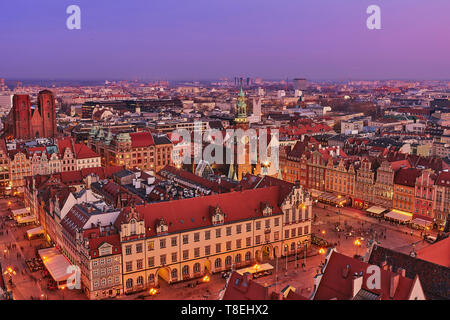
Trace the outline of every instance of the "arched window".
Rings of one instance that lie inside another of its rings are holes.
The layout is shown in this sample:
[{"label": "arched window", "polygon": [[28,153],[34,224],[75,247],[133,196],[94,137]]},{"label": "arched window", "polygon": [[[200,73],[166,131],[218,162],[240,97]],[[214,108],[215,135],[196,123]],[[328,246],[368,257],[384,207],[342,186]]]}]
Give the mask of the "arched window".
[{"label": "arched window", "polygon": [[215,264],[215,268],[220,268],[221,266],[221,259],[219,258],[218,257],[215,261],[214,266]]},{"label": "arched window", "polygon": [[251,257],[251,253],[249,252],[248,251],[245,255],[245,259],[246,261],[250,261]]},{"label": "arched window", "polygon": [[131,235],[135,235],[136,233],[136,222],[133,218],[130,222],[130,233]]},{"label": "arched window", "polygon": [[227,256],[225,260],[225,265],[227,266],[231,265],[232,258],[230,257],[232,256]]},{"label": "arched window", "polygon": [[133,281],[131,278],[127,280],[126,283],[126,288],[129,289],[133,287]]},{"label": "arched window", "polygon": [[137,279],[137,285],[143,285],[143,277],[141,276],[140,275]]},{"label": "arched window", "polygon": [[174,269],[173,268],[171,272],[172,278],[173,279],[177,279],[177,269],[175,268]]},{"label": "arched window", "polygon": [[240,263],[241,261],[241,254],[237,254],[235,257],[235,263]]},{"label": "arched window", "polygon": [[182,270],[183,275],[189,275],[189,266],[185,265]]},{"label": "arched window", "polygon": [[200,263],[195,263],[193,269],[194,273],[196,273],[200,272]]},{"label": "arched window", "polygon": [[155,275],[154,274],[150,274],[148,278],[149,283],[155,282],[154,281],[155,279]]}]

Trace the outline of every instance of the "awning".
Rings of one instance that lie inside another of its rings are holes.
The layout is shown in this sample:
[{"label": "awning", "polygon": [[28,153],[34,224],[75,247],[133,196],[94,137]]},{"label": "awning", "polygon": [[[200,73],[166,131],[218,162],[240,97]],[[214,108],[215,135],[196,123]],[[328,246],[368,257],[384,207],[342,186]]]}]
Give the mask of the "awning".
[{"label": "awning", "polygon": [[13,216],[24,215],[28,215],[30,211],[30,209],[28,208],[22,208],[18,209],[12,210],[11,211],[13,215]]},{"label": "awning", "polygon": [[388,209],[381,207],[377,206],[373,206],[371,207],[366,210],[367,212],[379,215]]},{"label": "awning", "polygon": [[425,219],[416,218],[412,220],[411,223],[419,225],[425,227],[429,226],[433,223],[431,221],[423,220]]},{"label": "awning", "polygon": [[20,217],[17,219],[17,223],[22,224],[29,223],[33,223],[37,221],[36,218],[36,216],[32,215],[28,216]]},{"label": "awning", "polygon": [[242,275],[248,272],[252,274],[259,272],[269,271],[275,268],[270,264],[268,263],[263,263],[265,264],[257,265],[238,270],[236,272]]},{"label": "awning", "polygon": [[310,192],[311,192],[311,196],[314,198],[315,198],[319,197],[322,193],[321,191],[313,189],[311,189]]},{"label": "awning", "polygon": [[389,218],[403,222],[410,221],[412,218],[412,214],[406,213],[399,211],[396,210],[396,211],[393,210],[386,214],[385,213],[385,217]]},{"label": "awning", "polygon": [[45,267],[56,282],[66,281],[72,274],[67,272],[68,271],[68,267],[72,265],[67,258],[56,249],[57,248],[51,247],[53,248],[48,248],[39,250],[38,252],[43,262]]},{"label": "awning", "polygon": [[45,229],[41,226],[39,226],[39,227],[31,229],[27,231],[27,235],[30,239],[33,235],[34,236],[40,235],[45,233],[44,230]]}]

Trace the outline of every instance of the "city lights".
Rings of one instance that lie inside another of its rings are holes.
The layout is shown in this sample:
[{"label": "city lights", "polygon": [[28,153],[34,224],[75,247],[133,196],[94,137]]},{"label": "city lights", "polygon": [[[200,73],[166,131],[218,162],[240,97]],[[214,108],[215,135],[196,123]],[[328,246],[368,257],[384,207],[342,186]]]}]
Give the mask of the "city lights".
[{"label": "city lights", "polygon": [[[144,300],[144,313],[123,308],[131,316],[157,316],[157,310],[167,319],[236,317],[245,319],[264,314],[274,319],[285,317],[270,305],[285,303],[289,315],[287,300],[450,300],[448,277],[450,178],[450,97],[448,28],[450,0],[409,1],[399,0],[392,4],[362,4],[357,1],[268,1],[245,3],[225,1],[98,1],[78,0],[77,4],[30,1],[25,6],[15,1],[4,1],[0,4],[2,39],[0,82],[0,300]],[[332,316],[362,316],[352,308],[339,312],[332,309]],[[185,300],[181,308],[173,301],[166,308],[162,300]],[[293,316],[307,315],[295,303]],[[47,314],[53,310],[37,307],[35,314]],[[105,308],[97,308],[106,317]]]}]

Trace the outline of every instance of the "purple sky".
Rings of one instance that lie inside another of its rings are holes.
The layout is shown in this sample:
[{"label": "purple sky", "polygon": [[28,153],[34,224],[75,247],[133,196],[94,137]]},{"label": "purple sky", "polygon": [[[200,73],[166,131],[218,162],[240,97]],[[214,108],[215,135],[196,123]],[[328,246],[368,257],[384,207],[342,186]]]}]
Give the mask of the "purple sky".
[{"label": "purple sky", "polygon": [[[344,79],[348,78],[381,79],[391,78],[450,79],[450,0],[225,0],[6,0],[0,2],[0,77],[20,79],[199,79],[216,79],[222,77],[246,76],[270,79],[301,77],[312,79]],[[66,29],[66,8],[72,4],[80,5],[82,12],[82,30],[71,30]],[[366,8],[373,3],[381,7],[382,29],[371,31],[366,28]]]}]

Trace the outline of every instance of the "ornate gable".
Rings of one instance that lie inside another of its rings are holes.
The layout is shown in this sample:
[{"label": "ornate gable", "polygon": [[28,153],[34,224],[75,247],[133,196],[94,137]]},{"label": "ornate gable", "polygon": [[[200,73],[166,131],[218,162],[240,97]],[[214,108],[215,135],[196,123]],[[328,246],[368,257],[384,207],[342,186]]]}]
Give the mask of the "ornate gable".
[{"label": "ornate gable", "polygon": [[211,207],[210,210],[210,214],[213,225],[225,223],[224,222],[225,215],[219,206],[218,205],[215,207]]},{"label": "ornate gable", "polygon": [[268,216],[272,215],[273,209],[273,208],[269,203],[265,202],[261,202],[261,211],[263,215],[264,216]]},{"label": "ornate gable", "polygon": [[156,223],[156,232],[158,235],[163,234],[169,233],[168,232],[168,224],[165,222],[164,218],[161,217]]}]

